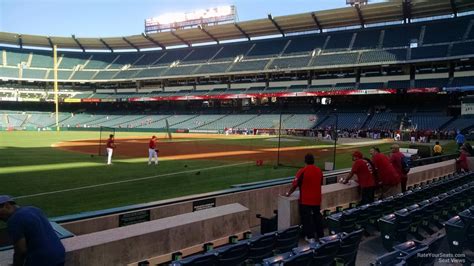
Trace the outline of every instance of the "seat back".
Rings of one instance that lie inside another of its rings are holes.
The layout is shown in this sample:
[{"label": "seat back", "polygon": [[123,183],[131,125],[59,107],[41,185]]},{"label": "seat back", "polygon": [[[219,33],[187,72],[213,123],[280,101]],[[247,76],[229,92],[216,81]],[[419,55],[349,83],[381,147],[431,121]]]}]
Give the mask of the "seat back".
[{"label": "seat back", "polygon": [[217,257],[215,253],[206,253],[204,254],[194,255],[194,256],[177,261],[171,263],[172,266],[212,266],[217,265]]},{"label": "seat back", "polygon": [[285,253],[279,254],[275,256],[269,258],[265,258],[262,262],[261,264],[255,264],[258,265],[262,265],[266,266],[273,265],[281,265],[283,260],[284,260],[292,256],[294,254],[291,252],[287,252]]},{"label": "seat back", "polygon": [[350,232],[354,230],[356,226],[356,222],[358,219],[359,215],[361,211],[354,209],[355,210],[345,211],[344,211],[342,216],[341,219],[341,225],[340,232]]},{"label": "seat back", "polygon": [[283,265],[286,266],[308,266],[312,264],[313,254],[312,250],[310,250],[305,252],[294,255],[284,260],[283,261]]},{"label": "seat back", "polygon": [[283,253],[289,251],[298,245],[299,237],[301,229],[300,226],[294,226],[279,232],[277,232],[277,236],[275,245],[275,249],[276,253]]},{"label": "seat back", "polygon": [[351,265],[355,263],[355,260],[357,255],[358,247],[363,235],[363,229],[362,229],[355,231],[348,234],[343,234],[343,235],[340,241],[340,247],[336,255],[336,258],[341,259],[345,264],[349,264]]},{"label": "seat back", "polygon": [[231,266],[236,265],[242,265],[245,261],[247,259],[249,248],[249,246],[247,242],[244,242],[240,243],[234,244],[224,248],[225,249],[220,249],[216,250],[217,255],[217,259],[218,265],[227,265]]},{"label": "seat back", "polygon": [[406,262],[402,259],[403,254],[399,251],[394,251],[389,253],[388,253],[380,257],[378,257],[374,263],[371,263],[372,266],[385,266],[406,265]]},{"label": "seat back", "polygon": [[273,255],[273,250],[275,245],[276,237],[276,233],[274,232],[275,233],[270,233],[257,237],[254,239],[249,240],[249,251],[248,258],[252,260],[255,263],[260,262],[262,259],[270,257]]},{"label": "seat back", "polygon": [[313,254],[313,265],[323,265],[321,266],[328,265],[332,265],[334,262],[335,256],[337,253],[340,247],[340,241],[338,238],[331,241],[328,241],[319,245],[314,249]]},{"label": "seat back", "polygon": [[466,238],[466,232],[465,227],[463,222],[459,216],[454,216],[445,223],[445,228],[447,236],[449,248],[451,253],[456,254],[462,253],[462,252]]}]

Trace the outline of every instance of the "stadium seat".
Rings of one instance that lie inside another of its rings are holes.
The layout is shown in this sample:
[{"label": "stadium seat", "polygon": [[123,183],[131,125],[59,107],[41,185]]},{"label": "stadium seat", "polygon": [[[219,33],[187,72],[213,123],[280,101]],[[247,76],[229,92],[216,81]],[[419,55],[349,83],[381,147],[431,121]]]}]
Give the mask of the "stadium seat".
[{"label": "stadium seat", "polygon": [[328,227],[330,234],[334,234],[342,232],[351,232],[355,230],[356,224],[357,219],[358,221],[359,214],[360,212],[358,208],[352,208],[354,209],[345,210],[341,212],[328,216],[327,219]]},{"label": "stadium seat", "polygon": [[281,265],[288,266],[309,266],[314,264],[312,263],[313,257],[313,252],[312,250],[308,250],[308,251],[296,254],[293,255],[285,259],[281,262]]},{"label": "stadium seat", "polygon": [[249,246],[248,258],[251,262],[255,263],[259,263],[265,258],[267,258],[273,255],[273,250],[275,245],[276,239],[276,232],[265,234],[249,240],[248,242]]},{"label": "stadium seat", "polygon": [[459,215],[457,215],[448,220],[445,225],[448,240],[449,248],[450,252],[454,254],[458,254],[462,253],[466,243],[467,239],[467,227],[464,222]]},{"label": "stadium seat", "polygon": [[173,261],[170,266],[213,266],[218,265],[217,262],[217,257],[215,253],[211,252],[212,253],[209,253],[194,255],[190,257],[177,261]]},{"label": "stadium seat", "polygon": [[246,260],[247,260],[247,256],[249,251],[249,246],[247,242],[243,241],[244,242],[239,242],[235,244],[231,244],[213,251],[217,254],[217,261],[218,265],[225,265],[236,266],[243,265]]},{"label": "stadium seat", "polygon": [[360,230],[354,231],[350,233],[341,233],[340,246],[335,256],[336,261],[343,263],[345,265],[355,265],[359,244],[362,238],[364,230]]},{"label": "stadium seat", "polygon": [[333,235],[318,239],[321,242],[314,245],[313,258],[314,265],[322,265],[324,266],[329,265],[333,265],[335,257],[338,252],[340,248],[340,235]]},{"label": "stadium seat", "polygon": [[407,265],[425,265],[425,261],[428,259],[424,256],[420,256],[419,254],[423,253],[425,254],[429,251],[429,247],[419,242],[412,241],[408,241],[406,242],[398,245],[393,248],[397,251],[398,251],[403,254],[403,259]]},{"label": "stadium seat", "polygon": [[465,235],[469,243],[474,243],[474,205],[469,208],[459,213],[459,215],[461,218],[466,228],[466,233]]},{"label": "stadium seat", "polygon": [[283,253],[291,250],[298,245],[299,238],[300,236],[301,228],[298,224],[297,226],[293,226],[289,228],[282,231],[277,232],[277,236],[275,244],[275,252],[278,253]]},{"label": "stadium seat", "polygon": [[391,252],[386,254],[382,256],[378,257],[374,263],[371,263],[371,266],[399,266],[406,265],[406,263],[403,259],[403,253],[399,251],[393,251]]},{"label": "stadium seat", "polygon": [[294,254],[291,251],[289,252],[282,253],[272,257],[264,259],[262,262],[262,265],[268,266],[273,265],[281,265],[282,261],[285,259],[290,257],[290,256]]}]

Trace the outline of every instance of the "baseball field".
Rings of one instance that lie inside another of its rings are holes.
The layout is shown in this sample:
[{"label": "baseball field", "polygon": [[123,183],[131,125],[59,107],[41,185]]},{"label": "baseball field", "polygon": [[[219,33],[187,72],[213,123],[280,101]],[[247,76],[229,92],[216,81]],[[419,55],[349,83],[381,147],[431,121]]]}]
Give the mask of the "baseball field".
[{"label": "baseball field", "polygon": [[[232,185],[292,176],[303,163],[303,156],[309,152],[314,153],[318,165],[323,167],[324,162],[333,162],[333,142],[325,142],[307,138],[284,136],[279,143],[278,138],[268,136],[259,136],[188,134],[173,134],[171,140],[165,134],[158,134],[159,165],[148,165],[148,141],[153,133],[116,132],[117,147],[114,152],[113,165],[105,165],[106,156],[99,156],[99,132],[60,132],[2,131],[0,135],[0,194],[8,194],[14,196],[20,205],[33,205],[41,207],[50,217],[148,202],[225,189]],[[368,149],[375,144],[384,152],[388,151],[390,143],[386,141],[346,143],[341,142],[337,147],[336,168],[347,168],[351,166],[351,152],[358,149],[368,156]],[[264,161],[262,166],[255,165],[258,160]],[[276,167],[278,161],[282,166]]]}]

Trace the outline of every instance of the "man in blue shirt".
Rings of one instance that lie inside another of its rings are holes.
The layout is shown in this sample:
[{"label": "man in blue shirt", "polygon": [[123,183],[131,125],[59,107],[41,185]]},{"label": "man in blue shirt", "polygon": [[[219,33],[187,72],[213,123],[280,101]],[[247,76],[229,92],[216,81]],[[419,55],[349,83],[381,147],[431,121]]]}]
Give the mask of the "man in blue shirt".
[{"label": "man in blue shirt", "polygon": [[465,141],[465,137],[461,132],[461,131],[456,132],[458,133],[456,137],[455,136],[456,144],[457,142],[459,148],[463,145]]},{"label": "man in blue shirt", "polygon": [[0,220],[7,222],[7,230],[11,240],[14,245],[14,249],[13,266],[57,266],[64,265],[65,257],[65,249],[46,217],[41,210],[35,207],[19,207],[11,197],[6,195],[0,195]]}]

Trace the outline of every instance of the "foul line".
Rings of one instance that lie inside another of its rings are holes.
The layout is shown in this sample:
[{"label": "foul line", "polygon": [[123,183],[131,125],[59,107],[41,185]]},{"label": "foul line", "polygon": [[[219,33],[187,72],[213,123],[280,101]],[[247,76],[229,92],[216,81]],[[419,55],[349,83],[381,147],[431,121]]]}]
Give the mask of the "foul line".
[{"label": "foul line", "polygon": [[82,190],[86,189],[99,187],[112,185],[132,182],[146,180],[155,178],[159,177],[170,176],[179,174],[192,173],[192,172],[210,170],[229,167],[242,165],[246,164],[250,164],[252,162],[243,162],[245,163],[228,164],[226,165],[216,166],[205,168],[190,170],[183,171],[179,172],[157,175],[133,179],[119,181],[100,184],[80,187],[61,190],[46,192],[34,194],[15,197],[13,198],[16,199],[29,198],[34,197],[54,194],[73,191]]}]

